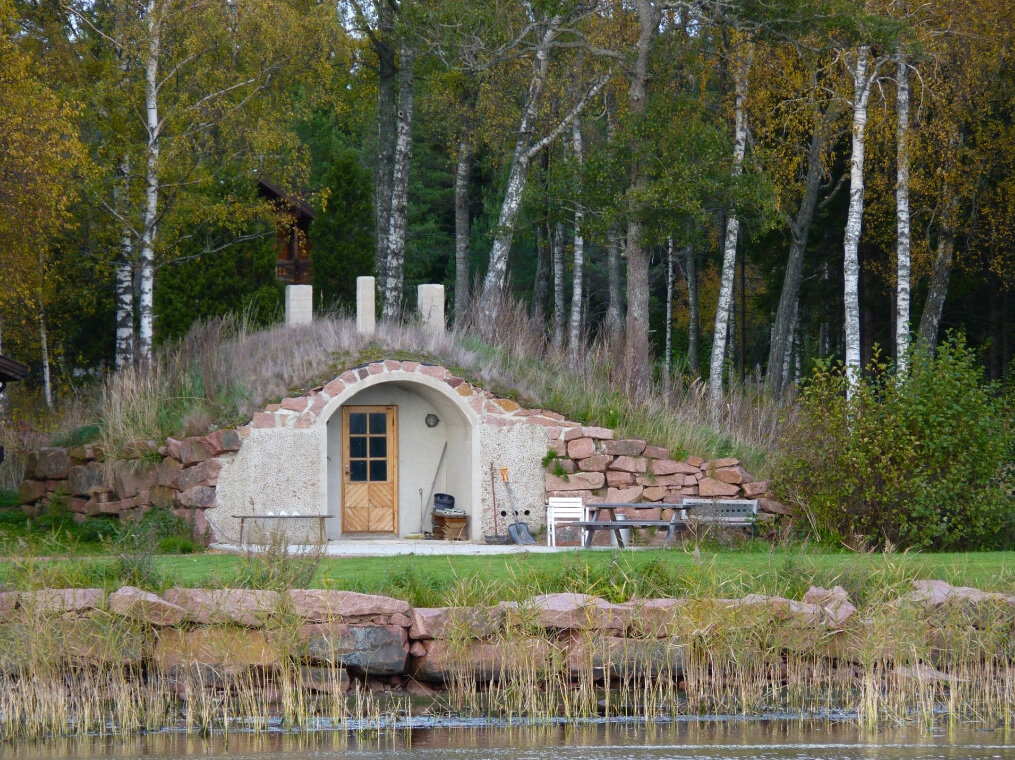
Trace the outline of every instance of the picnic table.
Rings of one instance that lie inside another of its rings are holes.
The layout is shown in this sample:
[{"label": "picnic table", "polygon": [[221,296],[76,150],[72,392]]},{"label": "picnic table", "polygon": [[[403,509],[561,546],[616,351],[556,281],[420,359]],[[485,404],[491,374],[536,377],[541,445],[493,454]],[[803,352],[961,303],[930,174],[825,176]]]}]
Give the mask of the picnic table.
[{"label": "picnic table", "polygon": [[[595,530],[614,530],[620,549],[625,546],[621,532],[623,528],[667,527],[667,535],[664,545],[669,547],[677,533],[703,525],[738,528],[753,528],[758,508],[758,500],[687,498],[680,502],[600,503],[587,505],[590,511],[589,519],[573,523],[583,529],[583,547],[590,547]],[[660,510],[660,518],[665,510],[671,510],[670,519],[652,519],[635,517],[616,518],[617,509],[634,510]]]}]

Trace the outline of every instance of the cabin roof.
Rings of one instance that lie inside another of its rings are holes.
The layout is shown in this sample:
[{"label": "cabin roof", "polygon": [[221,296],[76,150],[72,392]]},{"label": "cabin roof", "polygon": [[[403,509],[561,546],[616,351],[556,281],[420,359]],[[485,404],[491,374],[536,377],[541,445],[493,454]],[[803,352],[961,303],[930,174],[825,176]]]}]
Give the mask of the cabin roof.
[{"label": "cabin roof", "polygon": [[287,212],[297,217],[300,227],[305,229],[309,227],[310,221],[316,218],[316,214],[312,207],[300,198],[284,191],[281,187],[263,178],[258,178],[258,191],[260,195],[284,207]]},{"label": "cabin roof", "polygon": [[23,379],[29,373],[29,367],[13,360],[0,356],[0,383],[4,383],[10,381],[15,381]]}]

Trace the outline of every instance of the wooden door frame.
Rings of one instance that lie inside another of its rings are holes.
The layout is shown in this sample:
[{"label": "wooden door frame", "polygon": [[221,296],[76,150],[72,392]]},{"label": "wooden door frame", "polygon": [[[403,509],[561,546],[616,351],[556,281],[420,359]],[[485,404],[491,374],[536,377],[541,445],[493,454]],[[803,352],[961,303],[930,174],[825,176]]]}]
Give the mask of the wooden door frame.
[{"label": "wooden door frame", "polygon": [[[393,498],[392,508],[393,516],[393,534],[398,537],[399,527],[399,494],[398,445],[398,406],[394,404],[384,405],[373,404],[359,405],[354,404],[340,406],[341,418],[340,453],[341,501],[340,507],[341,521],[341,534],[359,534],[359,531],[352,532],[346,531],[346,509],[349,457],[349,415],[351,411],[362,412],[385,412],[387,416],[387,464],[389,480],[392,484]],[[362,531],[368,533],[373,531]]]}]

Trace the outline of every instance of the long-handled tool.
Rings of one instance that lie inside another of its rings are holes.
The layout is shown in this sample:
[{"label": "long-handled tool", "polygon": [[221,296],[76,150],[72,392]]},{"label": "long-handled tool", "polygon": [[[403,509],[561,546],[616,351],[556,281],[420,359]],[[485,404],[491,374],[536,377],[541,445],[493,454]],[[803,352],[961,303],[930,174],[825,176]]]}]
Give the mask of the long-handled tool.
[{"label": "long-handled tool", "polygon": [[506,544],[511,543],[512,539],[508,536],[499,534],[499,525],[498,521],[499,513],[499,509],[497,504],[494,468],[493,462],[490,465],[490,473],[491,493],[493,504],[493,520],[494,534],[484,536],[485,540],[487,544]]},{"label": "long-handled tool", "polygon": [[430,502],[433,497],[434,491],[441,467],[445,458],[448,444],[445,442],[438,462],[428,496],[426,501],[422,503],[421,514],[421,532],[425,532],[425,520],[426,512],[430,507]]},{"label": "long-handled tool", "polygon": [[509,471],[507,467],[500,468],[501,477],[504,483],[509,502],[516,521],[508,526],[508,534],[516,544],[523,545],[532,545],[536,543],[527,524],[519,521],[519,513],[508,476]]}]

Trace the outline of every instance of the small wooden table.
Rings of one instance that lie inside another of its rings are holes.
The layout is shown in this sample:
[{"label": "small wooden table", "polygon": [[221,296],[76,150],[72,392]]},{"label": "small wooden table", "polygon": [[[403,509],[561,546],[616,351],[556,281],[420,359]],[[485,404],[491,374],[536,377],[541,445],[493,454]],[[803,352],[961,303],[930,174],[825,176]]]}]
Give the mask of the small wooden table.
[{"label": "small wooden table", "polygon": [[[583,547],[590,547],[595,530],[614,530],[620,549],[625,547],[621,532],[623,528],[660,527],[667,527],[665,546],[669,546],[675,535],[686,527],[686,518],[682,503],[641,502],[639,503],[603,503],[586,505],[591,510],[590,519],[572,523],[581,527],[584,536]],[[621,520],[616,519],[616,509],[646,510],[651,509],[672,510],[672,515],[668,520],[664,519],[654,520],[637,518]],[[607,519],[599,519],[603,515],[608,515]]]},{"label": "small wooden table", "polygon": [[232,517],[240,520],[240,530],[239,543],[242,548],[243,545],[245,522],[250,519],[278,520],[301,519],[314,519],[318,520],[319,526],[319,539],[322,546],[326,543],[325,520],[334,518],[334,515],[320,514],[302,514],[282,515],[260,514],[233,514]]}]

